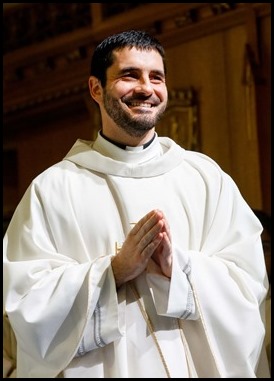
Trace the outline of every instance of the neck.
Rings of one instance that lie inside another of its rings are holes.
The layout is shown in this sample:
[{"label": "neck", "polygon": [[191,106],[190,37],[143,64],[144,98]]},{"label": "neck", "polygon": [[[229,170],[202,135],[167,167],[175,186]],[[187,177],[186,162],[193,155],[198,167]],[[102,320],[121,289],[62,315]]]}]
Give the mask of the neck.
[{"label": "neck", "polygon": [[154,131],[152,138],[144,143],[142,144],[130,145],[119,142],[109,137],[101,130],[100,132],[101,136],[107,140],[108,141],[120,148],[125,150],[129,149],[133,147],[139,147],[144,149],[148,147],[153,141],[156,135]]}]

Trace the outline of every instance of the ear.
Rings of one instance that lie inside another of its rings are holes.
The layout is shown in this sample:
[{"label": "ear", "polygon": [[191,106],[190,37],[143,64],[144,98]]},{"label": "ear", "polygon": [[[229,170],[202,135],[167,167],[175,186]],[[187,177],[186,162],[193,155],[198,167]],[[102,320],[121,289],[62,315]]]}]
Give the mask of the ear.
[{"label": "ear", "polygon": [[90,94],[93,99],[98,103],[100,104],[101,103],[103,91],[102,88],[100,81],[96,77],[92,76],[90,76],[88,81]]}]

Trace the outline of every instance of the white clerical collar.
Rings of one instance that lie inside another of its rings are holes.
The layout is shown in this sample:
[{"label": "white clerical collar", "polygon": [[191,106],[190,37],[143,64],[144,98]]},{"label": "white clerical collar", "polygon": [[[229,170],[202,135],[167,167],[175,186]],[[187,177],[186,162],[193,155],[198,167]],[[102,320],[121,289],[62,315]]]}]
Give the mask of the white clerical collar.
[{"label": "white clerical collar", "polygon": [[73,162],[78,165],[100,173],[117,176],[137,178],[158,176],[171,170],[180,164],[184,160],[185,150],[178,145],[172,140],[166,137],[158,137],[157,133],[153,142],[145,149],[140,152],[128,151],[120,148],[109,142],[98,133],[97,137],[95,141],[87,141],[78,139],[73,146],[64,159]]},{"label": "white clerical collar", "polygon": [[128,146],[117,142],[109,138],[103,134],[102,130],[100,130],[99,133],[102,137],[111,143],[118,147],[127,151],[139,152],[145,149],[152,143],[156,136],[156,134],[155,132],[152,138],[152,139],[143,145],[139,146]]}]

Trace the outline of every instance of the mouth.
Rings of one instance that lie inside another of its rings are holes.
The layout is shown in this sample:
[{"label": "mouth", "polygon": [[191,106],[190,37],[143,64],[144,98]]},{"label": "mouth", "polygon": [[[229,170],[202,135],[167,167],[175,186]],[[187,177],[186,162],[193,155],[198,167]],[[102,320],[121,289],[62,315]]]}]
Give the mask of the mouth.
[{"label": "mouth", "polygon": [[133,108],[144,109],[150,109],[156,106],[150,103],[134,101],[131,102],[126,102],[127,107],[131,109]]}]

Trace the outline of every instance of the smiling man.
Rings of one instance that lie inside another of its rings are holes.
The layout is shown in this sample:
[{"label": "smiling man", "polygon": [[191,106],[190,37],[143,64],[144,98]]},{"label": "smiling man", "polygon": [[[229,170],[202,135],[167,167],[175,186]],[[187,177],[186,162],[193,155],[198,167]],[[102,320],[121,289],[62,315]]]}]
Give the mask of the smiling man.
[{"label": "smiling man", "polygon": [[164,49],[158,41],[143,31],[127,31],[108,37],[96,47],[92,58],[89,85],[91,97],[99,106],[103,124],[95,141],[78,140],[63,160],[49,168],[34,179],[17,208],[4,238],[4,309],[17,338],[17,378],[255,378],[265,333],[262,312],[268,285],[261,240],[262,225],[241,195],[234,181],[210,158],[200,153],[186,150],[167,137],[158,137],[155,129],[167,105]]},{"label": "smiling man", "polygon": [[91,95],[99,105],[101,110],[103,131],[104,135],[119,142],[123,142],[132,146],[138,146],[152,139],[157,122],[165,110],[167,102],[167,90],[165,82],[165,75],[162,57],[157,51],[151,51],[138,49],[134,47],[127,47],[120,51],[114,52],[113,57],[114,63],[106,72],[108,80],[104,88],[100,81],[96,76],[91,76],[89,82]]}]

